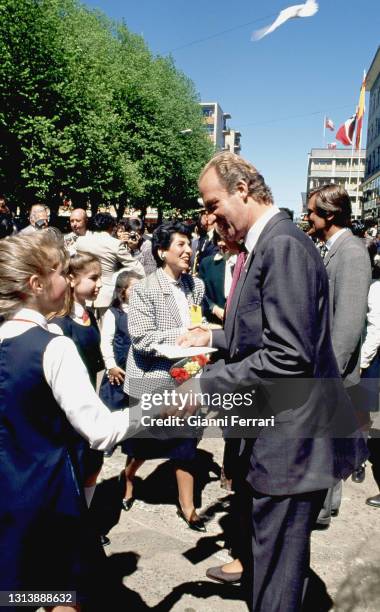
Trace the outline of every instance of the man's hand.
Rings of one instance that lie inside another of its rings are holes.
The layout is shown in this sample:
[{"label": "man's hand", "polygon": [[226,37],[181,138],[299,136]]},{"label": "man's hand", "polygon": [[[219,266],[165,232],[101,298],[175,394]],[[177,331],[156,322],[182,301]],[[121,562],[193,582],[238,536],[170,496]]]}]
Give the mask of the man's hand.
[{"label": "man's hand", "polygon": [[[201,394],[201,389],[197,377],[191,378],[183,383],[175,389],[176,399],[172,406],[165,408],[160,415],[164,416],[177,416],[185,418],[196,413],[201,406],[199,402],[199,395]],[[196,397],[197,393],[198,397]]]},{"label": "man's hand", "polygon": [[224,309],[216,305],[215,305],[212,310],[212,312],[216,317],[222,321],[223,321],[224,315]]},{"label": "man's hand", "polygon": [[205,347],[209,346],[210,338],[211,338],[210,331],[206,326],[193,326],[189,327],[189,331],[176,339],[176,344],[185,348],[188,347]]}]

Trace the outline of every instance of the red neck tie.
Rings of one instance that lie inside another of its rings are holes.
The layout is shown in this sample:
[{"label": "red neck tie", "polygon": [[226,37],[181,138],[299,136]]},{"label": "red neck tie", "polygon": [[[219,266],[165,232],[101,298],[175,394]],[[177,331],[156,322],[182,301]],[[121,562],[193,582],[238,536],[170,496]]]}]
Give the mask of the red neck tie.
[{"label": "red neck tie", "polygon": [[88,313],[87,310],[84,310],[82,314],[82,320],[84,324],[87,324],[88,320],[89,322],[89,318],[90,318]]},{"label": "red neck tie", "polygon": [[229,309],[233,294],[235,290],[242,272],[243,270],[247,255],[246,250],[242,250],[238,255],[234,269],[231,286],[227,300],[226,307],[226,312]]}]

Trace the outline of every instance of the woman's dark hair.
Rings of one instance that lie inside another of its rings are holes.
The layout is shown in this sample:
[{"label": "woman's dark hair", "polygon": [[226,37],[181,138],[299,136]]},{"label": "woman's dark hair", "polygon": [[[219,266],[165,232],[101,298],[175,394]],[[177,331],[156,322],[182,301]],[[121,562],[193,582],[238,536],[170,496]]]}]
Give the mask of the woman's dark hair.
[{"label": "woman's dark hair", "polygon": [[0,213],[0,239],[4,238],[13,234],[15,230],[16,227],[14,223],[12,215],[8,213]]},{"label": "woman's dark hair", "polygon": [[158,267],[162,267],[164,262],[160,257],[158,253],[159,249],[165,251],[170,247],[174,234],[181,234],[185,236],[191,241],[191,232],[189,227],[183,223],[178,221],[171,221],[162,224],[155,229],[152,236],[152,254],[156,262]]},{"label": "woman's dark hair", "polygon": [[139,218],[133,217],[131,217],[126,219],[125,224],[125,230],[129,232],[137,232],[141,234],[142,235],[143,234],[145,230],[145,226],[143,221]]},{"label": "woman's dark hair", "polygon": [[141,280],[141,275],[133,271],[129,272],[125,271],[120,273],[117,277],[115,286],[112,298],[111,306],[118,309],[122,309],[123,299],[123,293],[125,289],[127,289],[132,279],[136,279]]},{"label": "woman's dark hair", "polygon": [[108,231],[114,228],[116,224],[115,219],[108,213],[97,213],[93,219],[92,225],[93,231],[98,232],[104,231]]},{"label": "woman's dark hair", "polygon": [[353,220],[351,224],[351,229],[353,234],[359,238],[363,238],[365,234],[366,227],[364,223],[358,220]]}]

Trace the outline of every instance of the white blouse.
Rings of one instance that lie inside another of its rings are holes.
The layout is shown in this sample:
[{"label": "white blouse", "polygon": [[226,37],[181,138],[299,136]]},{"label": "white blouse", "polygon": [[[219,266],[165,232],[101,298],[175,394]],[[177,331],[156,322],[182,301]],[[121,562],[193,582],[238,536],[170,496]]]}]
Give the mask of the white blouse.
[{"label": "white blouse", "polygon": [[[97,395],[92,386],[86,369],[80,357],[74,342],[69,338],[57,335],[48,344],[43,356],[43,369],[46,380],[52,391],[55,399],[65,413],[73,428],[89,441],[91,447],[100,450],[105,450],[114,446],[126,437],[134,434],[140,427],[139,411],[124,410],[112,412],[106,407]],[[44,316],[35,310],[23,308],[14,315],[14,319],[22,319],[26,321],[9,320],[0,327],[0,341],[21,335],[36,325],[48,330],[47,322]]]},{"label": "white blouse", "polygon": [[[102,321],[101,338],[100,348],[107,371],[108,370],[117,366],[114,355],[113,342],[116,330],[116,319],[111,309],[108,309],[105,313]],[[122,304],[122,308],[125,313],[128,313],[128,304]]]},{"label": "white blouse", "polygon": [[368,299],[367,326],[365,339],[361,349],[361,361],[360,365],[361,369],[367,368],[376,355],[377,352],[380,346],[380,280],[376,280],[371,285],[369,290]]}]

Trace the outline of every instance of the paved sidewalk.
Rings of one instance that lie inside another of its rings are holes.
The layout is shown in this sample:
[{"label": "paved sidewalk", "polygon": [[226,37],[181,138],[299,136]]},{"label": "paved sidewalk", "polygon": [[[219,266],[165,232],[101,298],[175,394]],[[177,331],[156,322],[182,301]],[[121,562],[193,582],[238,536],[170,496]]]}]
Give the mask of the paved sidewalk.
[{"label": "paved sidewalk", "polygon": [[[175,479],[168,461],[160,460],[148,461],[139,470],[136,488],[137,500],[129,512],[122,511],[119,522],[110,532],[111,544],[106,550],[115,580],[121,584],[118,603],[109,610],[117,611],[144,612],[148,610],[183,612],[242,612],[247,610],[240,587],[221,585],[208,580],[205,576],[206,568],[224,563],[230,559],[224,547],[223,523],[229,503],[228,494],[219,487],[219,476],[223,447],[223,440],[207,439],[199,444],[198,479],[200,509],[208,516],[207,533],[201,534],[191,531],[176,515],[175,503],[176,495]],[[360,485],[347,481],[344,485],[341,512],[327,531],[312,533],[312,567],[314,571],[315,597],[307,604],[307,610],[323,611],[332,607],[330,597],[336,601],[335,609],[344,612],[377,612],[380,608],[380,510],[365,506],[365,498],[378,492],[368,467],[366,481]],[[102,477],[107,481],[121,472],[126,457],[117,450],[112,457],[105,460]]]}]

